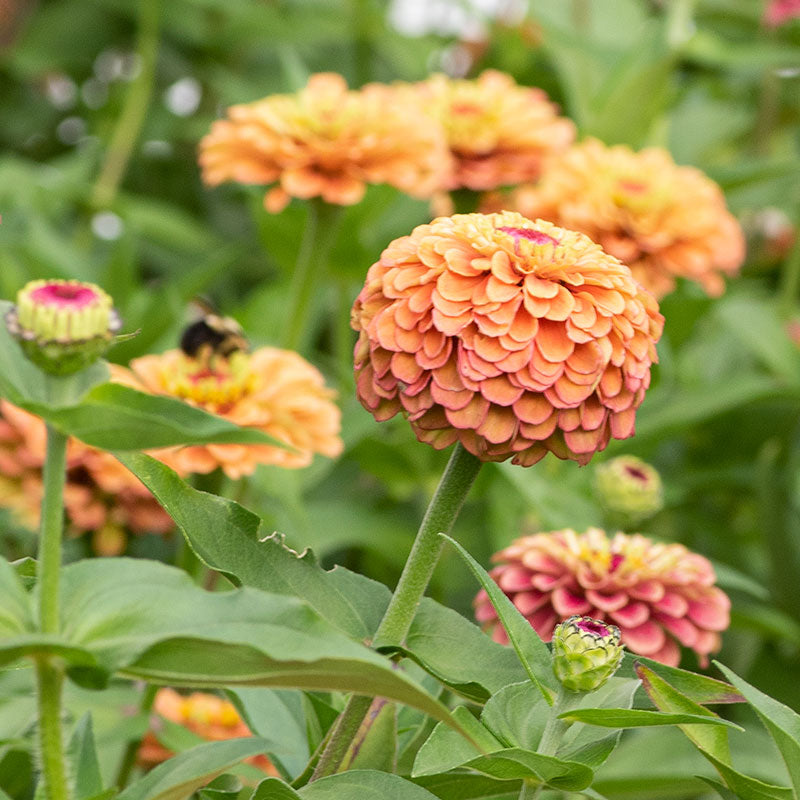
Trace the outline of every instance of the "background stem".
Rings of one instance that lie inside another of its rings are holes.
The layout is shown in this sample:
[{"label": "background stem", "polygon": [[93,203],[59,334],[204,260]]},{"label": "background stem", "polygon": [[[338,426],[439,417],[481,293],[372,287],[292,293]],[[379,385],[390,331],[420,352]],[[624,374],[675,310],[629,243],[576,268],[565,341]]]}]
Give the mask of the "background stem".
[{"label": "background stem", "polygon": [[308,203],[308,217],[292,279],[290,291],[289,315],[282,344],[287,349],[298,350],[308,329],[308,321],[314,289],[321,284],[321,278],[327,270],[327,258],[335,240],[342,208],[327,203],[319,198],[312,198]]},{"label": "background stem", "polygon": [[130,86],[123,108],[112,134],[98,178],[92,190],[91,203],[94,208],[106,208],[113,202],[125,173],[146,117],[153,88],[159,41],[160,0],[139,0],[139,33],[136,52],[141,60],[141,70]]}]

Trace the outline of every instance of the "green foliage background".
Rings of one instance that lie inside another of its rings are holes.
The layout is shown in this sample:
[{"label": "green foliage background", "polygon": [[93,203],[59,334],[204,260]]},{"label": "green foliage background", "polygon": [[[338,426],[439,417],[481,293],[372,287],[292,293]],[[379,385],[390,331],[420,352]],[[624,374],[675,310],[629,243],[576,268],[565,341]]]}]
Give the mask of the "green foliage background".
[{"label": "green foliage background", "polygon": [[[465,64],[472,75],[489,66],[510,71],[520,83],[543,86],[582,131],[613,143],[666,146],[678,162],[699,166],[718,181],[749,232],[747,267],[718,301],[685,284],[661,304],[667,322],[654,384],[637,418],[637,437],[611,445],[601,459],[624,452],[640,455],[659,469],[666,485],[666,507],[643,532],[696,549],[713,560],[734,604],[734,617],[720,659],[760,689],[800,709],[800,592],[800,350],[787,333],[787,323],[799,316],[800,250],[774,238],[769,223],[781,215],[796,224],[800,210],[800,22],[769,31],[761,22],[763,5],[755,0],[531,0],[526,16],[492,19],[464,6],[483,26],[480,41],[462,42],[450,31],[408,37],[390,24],[387,4],[374,0],[86,0],[8,1],[0,9],[0,104],[3,122],[0,126],[0,297],[10,298],[29,279],[54,276],[98,281],[114,296],[128,329],[143,332],[110,352],[118,362],[175,345],[191,299],[202,293],[242,323],[255,345],[278,343],[285,324],[288,284],[306,216],[299,201],[275,217],[262,211],[262,190],[231,185],[209,190],[202,185],[196,162],[197,142],[228,105],[299,88],[313,71],[340,71],[354,87],[371,80],[420,79],[433,70]],[[303,472],[264,468],[233,492],[296,549],[311,547],[326,565],[341,563],[393,586],[446,456],[419,445],[402,419],[378,425],[356,402],[348,362],[348,309],[369,266],[388,242],[429,218],[426,205],[380,186],[347,212],[301,350],[339,388],[346,453],[335,463],[320,459]],[[486,465],[454,534],[481,563],[522,532],[604,523],[591,489],[592,465],[582,469],[549,458],[533,469]],[[650,732],[632,737],[608,764],[603,790],[611,797],[642,796],[635,763]],[[451,550],[437,571],[432,595],[467,614],[477,584]],[[694,797],[690,776],[701,769],[686,753],[683,740],[658,733],[661,749],[683,753],[683,766],[660,777],[665,797]],[[14,694],[14,677],[5,676],[0,704],[0,740],[13,740],[26,698]],[[0,743],[0,770],[21,777],[5,791],[24,798],[26,760],[15,747]],[[132,541],[130,553],[172,559],[175,543],[146,538]],[[11,558],[30,553],[31,543],[4,517],[6,552]],[[181,89],[200,93],[189,114],[173,113]],[[769,777],[771,758],[752,751],[753,773]],[[74,688],[70,709],[76,715],[89,694]],[[104,748],[122,737],[109,718]]]}]

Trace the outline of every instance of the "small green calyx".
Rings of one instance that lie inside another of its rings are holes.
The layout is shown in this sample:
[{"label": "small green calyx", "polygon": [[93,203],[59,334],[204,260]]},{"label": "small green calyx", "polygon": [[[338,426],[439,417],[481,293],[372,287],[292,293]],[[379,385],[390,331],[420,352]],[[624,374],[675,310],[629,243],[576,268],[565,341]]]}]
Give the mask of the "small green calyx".
[{"label": "small green calyx", "polygon": [[553,634],[553,668],[556,676],[565,688],[574,692],[591,691],[600,687],[614,674],[621,662],[624,648],[620,643],[620,631],[617,627],[595,619],[574,615],[559,624]]},{"label": "small green calyx", "polygon": [[121,325],[120,319],[113,307],[111,297],[95,284],[63,280],[39,280],[28,283],[17,295],[17,302],[6,315],[5,320],[8,330],[17,340],[28,358],[45,371],[57,375],[68,375],[83,369],[104,354]]},{"label": "small green calyx", "polygon": [[611,516],[614,523],[622,526],[635,524],[651,517],[663,508],[663,488],[659,473],[650,465],[635,456],[623,455],[601,464],[596,468],[594,485],[596,494],[602,506]]}]

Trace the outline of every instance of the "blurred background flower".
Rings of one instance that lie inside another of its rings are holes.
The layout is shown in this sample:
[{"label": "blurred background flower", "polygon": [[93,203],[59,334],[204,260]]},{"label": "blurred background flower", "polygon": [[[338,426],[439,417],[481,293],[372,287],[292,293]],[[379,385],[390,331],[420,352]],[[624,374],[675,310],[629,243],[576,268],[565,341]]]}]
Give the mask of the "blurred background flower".
[{"label": "blurred background flower", "polygon": [[[656,543],[641,535],[620,533],[610,536],[598,528],[591,528],[581,535],[570,529],[522,537],[495,555],[493,560],[500,563],[491,572],[494,579],[543,639],[549,642],[556,624],[573,615],[588,616],[620,626],[622,643],[632,652],[675,666],[680,662],[680,644],[694,650],[702,667],[708,665],[708,655],[718,651],[721,645],[720,633],[730,624],[730,602],[726,594],[715,585],[716,577],[713,567],[705,557],[691,552],[681,545]],[[475,617],[497,641],[506,642],[507,637],[484,590],[475,598]]]},{"label": "blurred background flower", "polygon": [[742,265],[745,255],[744,237],[738,222],[726,209],[724,196],[716,184],[695,168],[677,166],[666,150],[651,147],[638,152],[621,145],[609,147],[595,139],[588,139],[549,161],[539,184],[514,189],[509,197],[492,197],[485,205],[492,211],[497,206],[513,209],[532,219],[544,218],[564,227],[583,232],[628,266],[637,280],[660,298],[674,289],[676,277],[696,281],[711,295],[721,295],[725,287],[722,275],[734,275]]}]

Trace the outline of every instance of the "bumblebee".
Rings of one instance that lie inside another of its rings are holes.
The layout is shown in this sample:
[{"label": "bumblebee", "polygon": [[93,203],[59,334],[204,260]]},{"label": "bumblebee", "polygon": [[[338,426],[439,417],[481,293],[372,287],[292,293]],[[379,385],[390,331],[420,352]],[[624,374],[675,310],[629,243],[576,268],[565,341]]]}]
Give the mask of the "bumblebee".
[{"label": "bumblebee", "polygon": [[181,335],[180,348],[188,356],[194,358],[211,358],[215,356],[226,358],[238,351],[247,351],[250,346],[241,326],[232,318],[219,315],[208,305],[199,301],[194,302],[202,312],[202,316],[187,326]]}]

